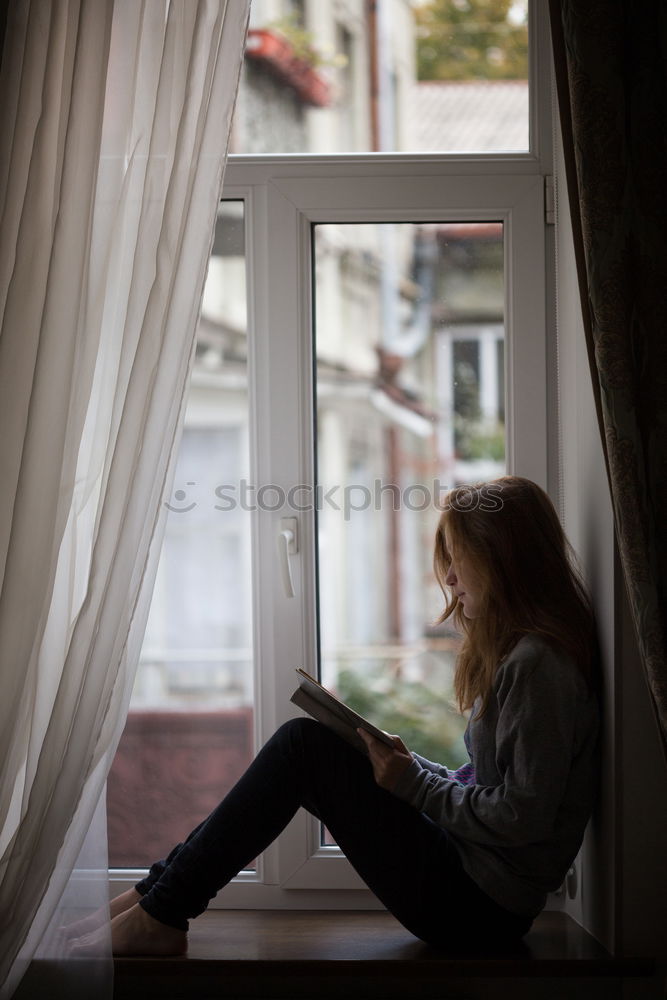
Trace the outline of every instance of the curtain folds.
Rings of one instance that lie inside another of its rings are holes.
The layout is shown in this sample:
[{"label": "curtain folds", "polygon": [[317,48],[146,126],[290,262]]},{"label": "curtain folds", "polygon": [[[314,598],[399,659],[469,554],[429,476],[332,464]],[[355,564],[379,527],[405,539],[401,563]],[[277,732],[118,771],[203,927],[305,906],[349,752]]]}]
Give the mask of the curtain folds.
[{"label": "curtain folds", "polygon": [[16,0],[9,4],[0,81],[0,211],[2,215],[2,253],[0,257],[0,533],[0,671],[0,985],[0,997],[11,996],[63,895],[98,804],[126,714],[160,544],[162,518],[213,232],[251,0]]},{"label": "curtain folds", "polygon": [[667,746],[667,432],[667,197],[664,174],[667,157],[667,7],[658,0],[637,5],[633,0],[550,0],[556,74],[585,326],[595,395],[611,490],[618,544],[641,655],[666,751]]}]

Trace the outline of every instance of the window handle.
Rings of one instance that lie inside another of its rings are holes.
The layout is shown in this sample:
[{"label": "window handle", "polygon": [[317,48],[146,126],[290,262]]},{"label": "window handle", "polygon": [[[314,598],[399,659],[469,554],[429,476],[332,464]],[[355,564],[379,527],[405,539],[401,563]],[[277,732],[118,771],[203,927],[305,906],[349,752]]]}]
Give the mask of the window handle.
[{"label": "window handle", "polygon": [[280,565],[283,584],[285,595],[289,598],[293,598],[295,594],[290,556],[298,553],[298,541],[297,518],[293,517],[280,519],[279,531],[277,539]]}]

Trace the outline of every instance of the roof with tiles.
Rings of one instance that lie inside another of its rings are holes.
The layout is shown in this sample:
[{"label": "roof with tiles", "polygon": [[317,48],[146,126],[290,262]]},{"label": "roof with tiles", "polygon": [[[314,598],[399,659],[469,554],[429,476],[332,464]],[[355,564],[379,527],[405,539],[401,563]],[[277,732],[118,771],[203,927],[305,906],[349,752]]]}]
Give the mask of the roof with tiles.
[{"label": "roof with tiles", "polygon": [[528,150],[528,81],[428,82],[417,83],[411,96],[409,119],[412,125],[408,148],[423,152],[515,152]]}]

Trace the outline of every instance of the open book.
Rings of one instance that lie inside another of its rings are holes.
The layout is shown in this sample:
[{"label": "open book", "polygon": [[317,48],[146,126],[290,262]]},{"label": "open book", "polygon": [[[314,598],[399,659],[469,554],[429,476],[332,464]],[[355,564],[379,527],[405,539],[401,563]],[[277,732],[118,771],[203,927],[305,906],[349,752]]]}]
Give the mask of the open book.
[{"label": "open book", "polygon": [[356,748],[367,754],[366,746],[355,730],[362,728],[379,740],[393,747],[393,742],[390,736],[340,701],[337,697],[314,678],[300,668],[295,668],[299,678],[299,686],[290,699],[293,703],[306,712],[313,718],[327,726]]}]

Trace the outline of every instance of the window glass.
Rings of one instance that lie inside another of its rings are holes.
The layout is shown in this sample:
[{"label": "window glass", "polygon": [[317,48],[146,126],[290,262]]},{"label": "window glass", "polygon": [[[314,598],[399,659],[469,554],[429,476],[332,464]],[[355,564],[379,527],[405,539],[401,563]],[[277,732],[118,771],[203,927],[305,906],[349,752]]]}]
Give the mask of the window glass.
[{"label": "window glass", "polygon": [[529,150],[528,0],[379,0],[371,5],[364,0],[253,0],[249,36],[235,115],[231,153],[443,152],[448,153],[525,151]]},{"label": "window glass", "polygon": [[436,224],[323,224],[314,226],[317,426],[318,530],[319,626],[322,679],[353,707],[427,757],[455,767],[465,758],[462,737],[465,722],[453,707],[452,676],[459,640],[450,627],[432,625],[442,608],[442,596],[433,580],[432,553],[439,501],[448,487],[504,474],[505,444],[503,381],[505,320],[502,223],[444,223]]},{"label": "window glass", "polygon": [[172,495],[165,501],[168,511],[163,548],[127,724],[107,783],[110,867],[143,867],[162,856],[208,813],[243,772],[253,756],[253,675],[250,513],[228,499],[239,482],[249,479],[246,294],[243,203],[224,201],[219,214],[198,329],[196,351]]}]

